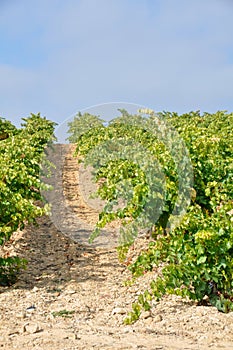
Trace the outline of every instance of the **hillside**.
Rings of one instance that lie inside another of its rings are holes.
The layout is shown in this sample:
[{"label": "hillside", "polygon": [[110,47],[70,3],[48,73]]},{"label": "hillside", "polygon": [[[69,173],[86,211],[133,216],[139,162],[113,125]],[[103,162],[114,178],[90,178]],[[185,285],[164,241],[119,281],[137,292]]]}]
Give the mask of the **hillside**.
[{"label": "hillside", "polygon": [[[6,255],[14,252],[28,260],[28,269],[21,272],[15,285],[8,287],[0,287],[0,345],[3,350],[18,349],[56,349],[60,350],[103,349],[148,349],[161,350],[184,349],[188,350],[233,349],[233,313],[225,314],[218,312],[216,308],[207,306],[197,306],[194,302],[184,301],[174,296],[164,297],[161,302],[154,302],[151,312],[144,312],[141,319],[133,325],[123,325],[123,320],[140,291],[157,272],[148,273],[140,278],[135,285],[127,286],[123,283],[131,277],[126,265],[119,263],[114,247],[116,240],[116,227],[110,227],[108,233],[99,237],[93,246],[88,245],[87,240],[98,212],[85,201],[92,189],[86,174],[82,175],[72,155],[72,146],[58,145],[53,160],[57,164],[57,169],[49,181],[57,190],[51,195],[55,204],[53,216],[40,218],[38,227],[29,226],[22,232],[17,232],[3,249]],[[131,250],[128,258],[133,259],[138,247],[143,245],[143,239],[139,239]],[[63,184],[63,192],[59,192],[59,184]],[[102,204],[97,202],[96,207]]]}]

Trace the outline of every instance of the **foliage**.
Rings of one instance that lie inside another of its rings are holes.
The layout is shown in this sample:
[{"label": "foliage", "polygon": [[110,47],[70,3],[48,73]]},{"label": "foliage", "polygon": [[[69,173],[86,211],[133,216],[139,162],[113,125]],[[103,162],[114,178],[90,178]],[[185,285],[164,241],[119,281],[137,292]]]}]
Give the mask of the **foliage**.
[{"label": "foliage", "polygon": [[[2,121],[1,125],[2,131],[8,134],[7,138],[1,140],[0,145],[0,218],[0,246],[9,240],[13,232],[24,227],[25,223],[36,223],[36,218],[48,212],[48,205],[41,206],[38,201],[43,201],[40,190],[47,188],[42,182],[40,178],[41,163],[44,156],[44,151],[48,143],[55,139],[53,134],[55,123],[49,121],[41,116],[32,114],[30,117],[23,119],[22,128],[16,129],[10,122]],[[2,279],[7,269],[11,271],[10,276],[14,270],[26,265],[16,257],[6,258],[0,258],[0,275]]]},{"label": "foliage", "polygon": [[73,317],[70,315],[72,315],[76,312],[72,310],[71,311],[67,310],[63,309],[65,310],[56,311],[52,312],[53,317],[63,317],[68,318]]},{"label": "foliage", "polygon": [[15,282],[17,278],[17,275],[20,269],[25,269],[26,267],[27,261],[24,259],[23,259],[16,256],[12,257],[0,258],[0,285],[5,286],[9,285]]},{"label": "foliage", "polygon": [[[173,210],[177,195],[177,181],[176,166],[167,148],[161,140],[161,133],[153,119],[146,119],[138,115],[132,116],[123,114],[121,117],[115,119],[106,127],[102,125],[89,129],[86,133],[79,135],[76,140],[77,144],[76,154],[85,157],[85,165],[91,164],[94,168],[95,182],[101,181],[97,194],[103,199],[108,200],[104,209],[100,214],[96,229],[92,235],[91,240],[95,238],[99,233],[99,229],[103,227],[108,223],[116,219],[121,220],[122,226],[125,230],[122,229],[122,241],[132,242],[140,227],[148,226],[150,229],[156,222],[154,207],[156,207],[159,212],[163,211],[159,223],[165,230],[168,219],[167,213]],[[118,204],[119,198],[123,198],[127,203],[126,207],[115,210],[114,209]],[[156,132],[151,134],[150,130],[156,128]],[[162,204],[163,200],[165,200],[165,205]],[[71,133],[74,128],[70,128]],[[106,181],[101,182],[102,178]]]},{"label": "foliage", "polygon": [[[126,256],[128,248],[139,231],[149,222],[152,240],[147,250],[142,252],[129,267],[134,279],[147,271],[153,271],[158,266],[162,266],[161,272],[144,293],[139,296],[138,302],[133,304],[133,309],[126,319],[125,323],[132,323],[139,317],[142,309],[149,309],[152,298],[160,299],[165,293],[173,293],[203,303],[205,299],[221,311],[227,312],[233,309],[233,185],[233,115],[221,110],[214,114],[205,113],[201,116],[199,111],[181,115],[168,112],[155,113],[149,110],[144,111],[140,114],[133,116],[122,110],[122,116],[113,120],[108,126],[99,124],[73,139],[77,144],[76,154],[84,158],[84,163],[93,165],[95,181],[101,183],[96,194],[108,202],[100,214],[96,229],[91,238],[99,234],[99,228],[117,218],[128,228],[123,235],[122,246],[118,248],[121,257]],[[172,226],[168,223],[176,212],[182,212],[183,208],[183,220]],[[114,210],[114,206],[121,195],[126,203],[124,208]],[[190,160],[193,172],[193,184],[191,178],[187,157]],[[144,156],[140,158],[135,157],[139,150]],[[184,140],[188,153],[186,151],[179,139]],[[159,212],[158,218],[153,214],[153,210]],[[131,155],[130,150],[134,147],[135,152]],[[181,207],[185,201],[190,205]],[[161,169],[165,177],[161,176]],[[70,133],[74,132],[71,126]]]},{"label": "foliage", "polygon": [[[172,293],[195,300],[202,304],[205,298],[220,311],[227,312],[233,309],[233,261],[232,257],[233,237],[233,151],[233,138],[232,133],[233,115],[222,112],[200,116],[199,112],[192,113],[180,116],[173,114],[167,114],[171,121],[185,141],[189,149],[194,171],[194,189],[196,194],[181,224],[167,235],[161,235],[156,229],[154,233],[155,240],[146,252],[142,253],[130,267],[133,274],[137,276],[163,263],[162,275],[151,283],[148,294],[159,299],[166,293]],[[129,323],[135,321],[139,315],[132,311],[125,322]],[[142,294],[140,307],[148,306]]]},{"label": "foliage", "polygon": [[0,118],[0,141],[5,139],[9,137],[10,136],[15,135],[17,133],[17,129],[11,122],[4,119],[5,118]]},{"label": "foliage", "polygon": [[74,118],[71,122],[68,122],[69,132],[70,136],[66,139],[71,143],[76,143],[77,139],[82,135],[86,133],[87,131],[91,129],[102,125],[103,121],[103,120],[98,117],[100,116],[94,116],[88,113],[84,113],[83,115],[79,112]]}]

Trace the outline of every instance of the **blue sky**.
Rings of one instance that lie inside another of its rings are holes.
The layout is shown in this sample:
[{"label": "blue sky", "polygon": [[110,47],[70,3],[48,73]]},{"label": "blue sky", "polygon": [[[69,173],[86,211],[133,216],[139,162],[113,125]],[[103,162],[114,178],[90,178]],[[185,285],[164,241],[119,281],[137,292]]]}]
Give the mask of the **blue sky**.
[{"label": "blue sky", "polygon": [[230,0],[68,0],[9,0],[0,2],[0,115],[19,125],[21,117],[38,112],[50,119],[60,123],[78,111],[93,105],[110,102],[122,101],[146,106],[157,111],[167,110],[181,113],[196,110],[211,112],[222,110],[233,111],[233,31],[232,26],[233,4]]}]

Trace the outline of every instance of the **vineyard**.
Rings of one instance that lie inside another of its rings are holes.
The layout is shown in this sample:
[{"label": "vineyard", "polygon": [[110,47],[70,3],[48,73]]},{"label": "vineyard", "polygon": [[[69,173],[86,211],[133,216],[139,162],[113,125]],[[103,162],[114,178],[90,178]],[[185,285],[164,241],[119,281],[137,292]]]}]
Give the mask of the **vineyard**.
[{"label": "vineyard", "polygon": [[[142,252],[129,268],[134,278],[164,263],[161,274],[138,299],[125,323],[131,323],[138,319],[142,308],[149,311],[152,298],[160,299],[165,293],[173,293],[203,303],[207,301],[223,312],[233,311],[233,224],[233,136],[232,132],[233,115],[222,112],[201,115],[197,112],[181,115],[174,113],[162,113],[156,114],[149,110],[142,110],[140,115],[130,115],[127,111],[121,110],[122,115],[105,126],[99,116],[79,115],[70,124],[70,141],[77,144],[76,155],[82,156],[85,164],[94,166],[94,181],[102,180],[96,194],[108,202],[100,214],[91,241],[99,234],[99,230],[108,223],[117,219],[121,220],[121,237],[119,249],[119,255],[122,260],[127,253],[127,249],[145,226],[150,232],[153,239],[149,245],[148,250]],[[122,196],[126,204],[123,208],[113,209]],[[174,228],[173,222],[182,219]],[[184,204],[190,200],[189,206]],[[161,176],[160,166],[163,172]],[[186,212],[181,215],[185,208]]]},{"label": "vineyard", "polygon": [[[140,110],[137,115],[131,115],[125,110],[121,110],[121,115],[107,123],[98,116],[79,113],[69,124],[69,141],[76,149],[73,157],[77,165],[91,166],[93,170],[93,180],[97,185],[97,191],[92,196],[103,200],[105,204],[99,216],[89,240],[91,244],[109,224],[115,223],[119,226],[118,263],[116,263],[116,274],[120,266],[131,273],[131,277],[124,281],[126,288],[132,288],[140,279],[152,274],[156,277],[140,290],[131,304],[131,309],[128,313],[121,311],[124,326],[140,324],[140,319],[167,295],[175,295],[185,300],[193,301],[198,306],[213,306],[224,314],[233,311],[233,136],[233,115],[222,110],[214,114],[195,112],[181,115],[167,112],[155,113],[150,110]],[[54,190],[41,180],[44,169],[49,169],[54,166],[46,158],[47,147],[53,144],[55,123],[44,118],[37,114],[24,119],[20,129],[4,119],[0,119],[0,189],[0,243],[2,247],[11,244],[15,232],[22,231],[29,227],[38,227],[38,222],[49,214],[50,208],[41,193]],[[5,255],[0,257],[0,286],[14,286],[23,269],[31,269],[25,258]],[[138,238],[144,241],[143,248],[133,259],[129,259]],[[75,257],[69,259],[69,266],[75,261]]]},{"label": "vineyard", "polygon": [[[0,199],[1,203],[0,208],[0,245],[2,245],[10,239],[12,234],[16,231],[24,228],[25,224],[36,223],[36,218],[48,213],[48,206],[42,203],[43,199],[41,195],[41,190],[47,188],[40,180],[42,161],[46,162],[44,155],[44,151],[48,144],[55,139],[53,135],[55,124],[37,115],[32,115],[28,118],[23,119],[22,128],[18,129],[8,121],[0,118]],[[13,281],[19,268],[26,267],[26,261],[17,257],[0,257],[0,283],[7,283]]]}]

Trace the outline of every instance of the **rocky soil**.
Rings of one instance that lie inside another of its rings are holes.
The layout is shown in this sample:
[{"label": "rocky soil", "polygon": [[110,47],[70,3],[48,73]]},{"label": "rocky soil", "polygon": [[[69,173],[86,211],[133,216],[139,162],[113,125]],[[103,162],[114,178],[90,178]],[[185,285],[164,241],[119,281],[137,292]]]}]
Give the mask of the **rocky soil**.
[{"label": "rocky soil", "polygon": [[[1,249],[1,254],[17,254],[28,259],[28,268],[20,273],[17,282],[12,286],[0,287],[0,347],[5,350],[16,349],[66,350],[97,349],[122,349],[181,350],[233,349],[233,313],[224,314],[209,306],[197,306],[195,303],[172,296],[166,296],[159,302],[155,302],[151,312],[144,312],[140,320],[132,326],[124,325],[123,321],[137,295],[147,287],[149,281],[156,277],[156,270],[141,277],[135,284],[128,286],[124,283],[131,278],[126,265],[119,263],[115,247],[117,240],[117,225],[110,227],[92,246],[87,243],[100,203],[90,202],[87,198],[92,186],[84,169],[79,168],[72,156],[72,149],[68,146],[58,146],[52,160],[58,165],[50,181],[55,188],[49,199],[54,204],[52,216],[38,219],[38,227],[28,227],[22,232],[17,232],[9,243]],[[141,238],[130,251],[129,258],[133,258],[146,239]]]}]

